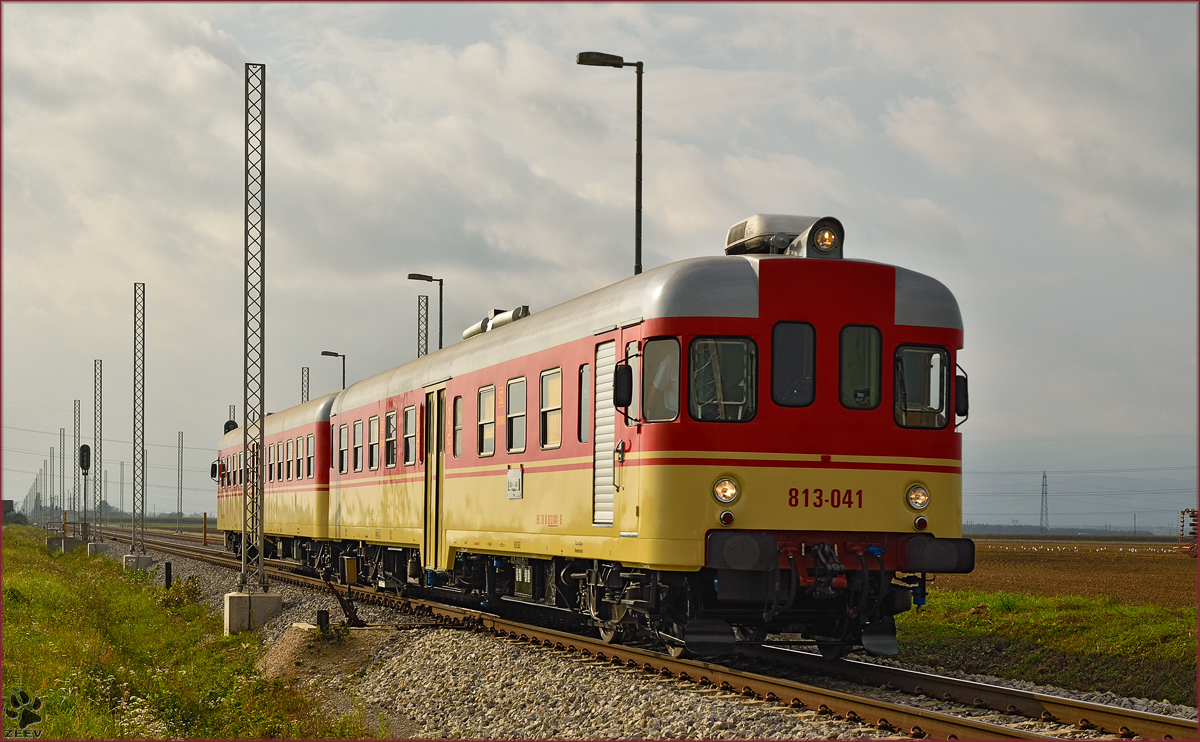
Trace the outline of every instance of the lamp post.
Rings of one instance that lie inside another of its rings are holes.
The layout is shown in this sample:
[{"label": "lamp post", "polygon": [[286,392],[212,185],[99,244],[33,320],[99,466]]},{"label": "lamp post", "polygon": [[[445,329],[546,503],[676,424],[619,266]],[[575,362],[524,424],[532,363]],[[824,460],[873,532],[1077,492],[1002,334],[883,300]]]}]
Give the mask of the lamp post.
[{"label": "lamp post", "polygon": [[410,280],[414,280],[430,282],[436,282],[439,287],[439,351],[443,346],[443,279],[433,277],[429,275],[416,273],[411,273],[406,277]]},{"label": "lamp post", "polygon": [[630,63],[625,62],[620,56],[597,52],[581,52],[577,55],[576,64],[587,66],[602,66],[620,68],[634,65],[636,72],[636,145],[635,168],[635,251],[634,276],[642,273],[641,248],[642,175],[642,86],[643,62],[639,61]]},{"label": "lamp post", "polygon": [[340,357],[342,361],[342,387],[344,390],[346,386],[345,375],[345,355],[332,351],[322,351],[320,355],[331,357]]}]

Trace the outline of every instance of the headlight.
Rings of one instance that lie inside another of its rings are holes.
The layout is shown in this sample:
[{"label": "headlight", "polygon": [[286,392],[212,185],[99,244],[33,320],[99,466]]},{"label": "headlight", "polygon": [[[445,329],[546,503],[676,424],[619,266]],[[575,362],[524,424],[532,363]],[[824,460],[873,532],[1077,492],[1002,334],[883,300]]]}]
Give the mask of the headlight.
[{"label": "headlight", "polygon": [[831,228],[825,227],[817,231],[813,239],[814,245],[821,252],[826,253],[831,252],[837,245],[837,235]]},{"label": "headlight", "polygon": [[719,502],[727,504],[732,502],[738,497],[738,486],[736,482],[730,478],[722,478],[715,483],[713,487],[713,492],[714,496]]},{"label": "headlight", "polygon": [[926,488],[921,485],[913,485],[908,491],[906,496],[909,506],[916,510],[922,510],[926,508],[930,500],[930,496]]}]

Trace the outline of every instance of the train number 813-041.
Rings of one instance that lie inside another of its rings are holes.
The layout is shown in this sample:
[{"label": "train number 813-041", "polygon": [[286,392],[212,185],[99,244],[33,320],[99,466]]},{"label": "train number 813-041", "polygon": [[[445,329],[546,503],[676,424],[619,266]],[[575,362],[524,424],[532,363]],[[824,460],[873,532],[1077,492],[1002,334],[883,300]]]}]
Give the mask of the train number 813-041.
[{"label": "train number 813-041", "polygon": [[790,488],[788,495],[788,506],[793,507],[799,507],[803,498],[803,506],[807,508],[812,507],[820,508],[824,507],[841,508],[862,508],[863,493],[861,489],[857,490],[849,489],[833,489],[827,494],[821,488],[799,490],[798,488]]}]

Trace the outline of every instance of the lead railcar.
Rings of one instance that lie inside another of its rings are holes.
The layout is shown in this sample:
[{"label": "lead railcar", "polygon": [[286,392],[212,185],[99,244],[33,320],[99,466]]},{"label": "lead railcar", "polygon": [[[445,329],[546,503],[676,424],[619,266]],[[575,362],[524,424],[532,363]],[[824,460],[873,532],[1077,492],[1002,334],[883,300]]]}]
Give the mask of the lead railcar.
[{"label": "lead railcar", "polygon": [[[961,439],[954,422],[967,414],[965,377],[954,374],[964,331],[954,295],[933,278],[895,266],[842,258],[843,229],[837,219],[758,214],[729,229],[725,254],[668,264],[540,312],[492,312],[452,346],[265,419],[265,554],[378,589],[436,591],[485,606],[535,605],[594,626],[612,642],[634,634],[658,636],[673,653],[727,651],[735,642],[801,634],[832,655],[860,645],[876,655],[896,653],[894,616],[924,602],[927,574],[971,571],[974,543],[961,537]],[[229,548],[239,550],[244,462],[241,429],[228,426],[217,464],[219,524]]]}]

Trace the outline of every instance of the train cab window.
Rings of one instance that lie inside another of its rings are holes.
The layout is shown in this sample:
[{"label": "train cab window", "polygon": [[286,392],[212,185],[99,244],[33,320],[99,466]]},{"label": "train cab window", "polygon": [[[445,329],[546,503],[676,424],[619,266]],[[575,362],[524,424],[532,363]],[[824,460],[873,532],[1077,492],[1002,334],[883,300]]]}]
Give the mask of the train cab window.
[{"label": "train cab window", "polygon": [[772,330],[771,395],[775,404],[786,407],[803,407],[813,404],[815,393],[815,331],[811,324],[800,322],[779,322]]},{"label": "train cab window", "polygon": [[339,448],[338,453],[339,473],[348,473],[348,457],[349,445],[348,447],[349,434],[347,425],[341,425],[339,432]]},{"label": "train cab window", "polygon": [[756,413],[756,344],[749,338],[700,337],[693,340],[690,346],[689,412],[694,419],[702,421],[742,422],[752,420]]},{"label": "train cab window", "polygon": [[673,338],[661,338],[646,341],[643,349],[644,371],[642,387],[644,391],[643,407],[645,420],[649,422],[663,422],[677,420],[679,410],[680,348],[678,339]]},{"label": "train cab window", "polygon": [[460,395],[453,399],[453,428],[452,455],[456,458],[461,457],[462,453],[463,431],[463,399]]},{"label": "train cab window", "polygon": [[306,474],[307,478],[312,478],[314,474],[315,434],[308,434],[306,441]]},{"label": "train cab window", "polygon": [[920,346],[900,346],[896,351],[894,359],[894,419],[902,427],[910,428],[941,429],[947,425],[947,403],[949,396],[949,356],[946,350],[938,347]]},{"label": "train cab window", "polygon": [[415,406],[409,406],[404,409],[404,421],[403,440],[404,456],[403,461],[405,465],[412,465],[416,463],[416,438],[417,434],[416,423],[416,411]]},{"label": "train cab window", "polygon": [[495,414],[495,390],[493,386],[479,389],[478,394],[477,452],[479,456],[490,456],[494,455],[495,443],[494,418]]},{"label": "train cab window", "polygon": [[542,372],[540,386],[540,413],[539,417],[540,443],[541,448],[546,449],[558,448],[561,444],[562,434],[562,375],[561,368]]},{"label": "train cab window", "polygon": [[839,395],[842,405],[850,409],[875,409],[880,403],[881,332],[873,326],[849,325],[841,330],[840,347]]},{"label": "train cab window", "polygon": [[372,470],[377,470],[379,466],[379,420],[377,416],[369,419],[368,424],[368,467]]},{"label": "train cab window", "polygon": [[292,480],[293,443],[291,439],[286,442],[286,480]]},{"label": "train cab window", "polygon": [[363,467],[363,422],[359,420],[354,422],[353,437],[353,459],[354,471],[361,471]]},{"label": "train cab window", "polygon": [[275,465],[275,446],[268,446],[268,481],[274,481]]},{"label": "train cab window", "polygon": [[578,441],[583,444],[589,441],[591,425],[590,421],[591,409],[591,383],[590,364],[583,364],[579,370],[579,393],[578,397],[579,403],[578,418],[579,422],[578,431]]},{"label": "train cab window", "polygon": [[385,417],[384,442],[384,451],[385,467],[392,468],[396,466],[397,452],[397,427],[396,412],[392,411],[387,413]]},{"label": "train cab window", "polygon": [[507,385],[506,423],[506,450],[511,453],[519,453],[525,451],[526,431],[526,382],[525,378],[510,380]]}]

